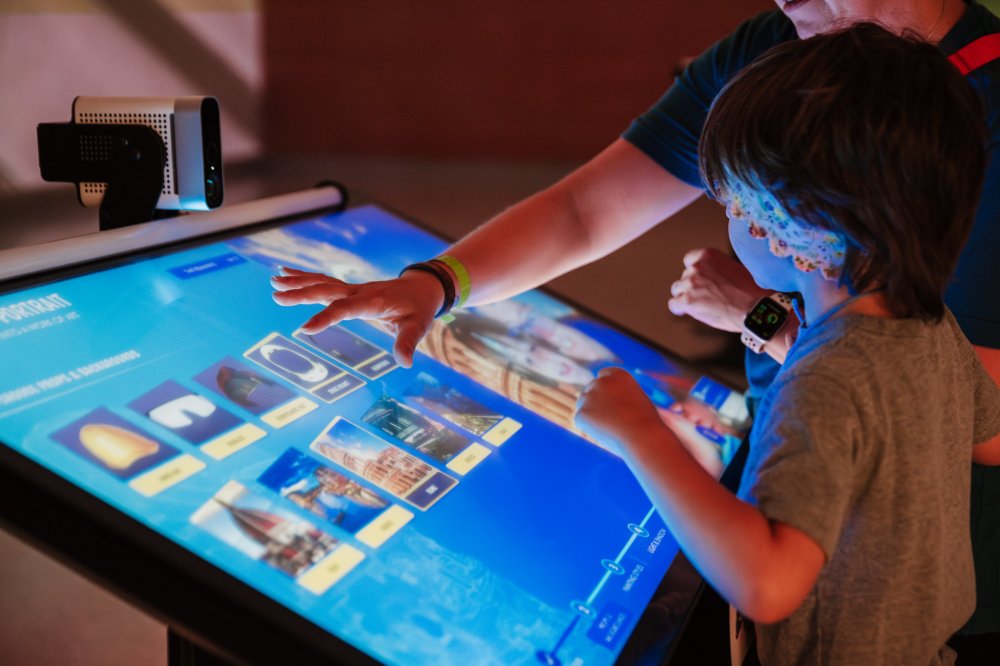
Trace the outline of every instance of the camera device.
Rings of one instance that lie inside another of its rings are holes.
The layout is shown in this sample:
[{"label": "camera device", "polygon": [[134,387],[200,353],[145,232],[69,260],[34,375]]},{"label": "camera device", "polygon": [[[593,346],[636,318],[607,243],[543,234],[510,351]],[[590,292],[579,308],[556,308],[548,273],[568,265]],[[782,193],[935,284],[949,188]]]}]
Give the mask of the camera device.
[{"label": "camera device", "polygon": [[207,210],[221,205],[224,193],[219,106],[215,97],[188,96],[184,97],[78,97],[73,101],[71,123],[44,123],[38,125],[39,162],[42,178],[47,181],[75,183],[79,200],[83,206],[100,206],[101,229],[115,228],[153,219],[161,211]]}]

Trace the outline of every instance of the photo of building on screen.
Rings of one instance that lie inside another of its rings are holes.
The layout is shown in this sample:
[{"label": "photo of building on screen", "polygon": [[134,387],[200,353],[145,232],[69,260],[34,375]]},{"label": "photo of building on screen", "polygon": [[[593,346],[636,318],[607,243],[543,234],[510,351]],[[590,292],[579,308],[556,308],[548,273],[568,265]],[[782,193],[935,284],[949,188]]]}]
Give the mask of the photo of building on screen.
[{"label": "photo of building on screen", "polygon": [[311,450],[354,474],[424,510],[435,502],[457,484],[457,480],[404,450],[369,433],[353,423],[337,417],[328,427],[310,446]]},{"label": "photo of building on screen", "polygon": [[480,437],[502,421],[504,417],[489,408],[461,393],[455,389],[445,385],[433,376],[426,373],[420,373],[414,382],[408,386],[403,395],[407,400],[439,415],[443,418]]},{"label": "photo of building on screen", "polygon": [[470,441],[416,410],[389,396],[381,396],[362,416],[362,420],[410,447],[436,460],[447,462],[467,447]]},{"label": "photo of building on screen", "polygon": [[353,533],[371,521],[390,505],[390,501],[380,493],[320,463],[313,458],[293,449],[288,449],[258,478],[258,482],[277,493],[284,498],[327,522]]},{"label": "photo of building on screen", "polygon": [[339,544],[338,540],[308,523],[274,506],[269,499],[251,493],[239,483],[229,482],[190,517],[192,522],[254,559],[260,560],[294,578],[328,554]]}]

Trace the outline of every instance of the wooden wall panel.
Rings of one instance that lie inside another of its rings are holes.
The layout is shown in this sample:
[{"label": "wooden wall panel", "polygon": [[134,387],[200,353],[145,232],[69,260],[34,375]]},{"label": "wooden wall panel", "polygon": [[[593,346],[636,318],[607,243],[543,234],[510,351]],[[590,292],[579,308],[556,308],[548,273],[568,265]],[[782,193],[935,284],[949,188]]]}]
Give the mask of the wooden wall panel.
[{"label": "wooden wall panel", "polygon": [[265,141],[271,153],[324,153],[534,159],[574,159],[589,156],[617,137],[633,118],[653,103],[672,81],[677,60],[699,52],[752,14],[775,7],[771,0],[708,0],[698,3],[675,0],[510,0],[494,3],[471,0],[263,0],[265,70]]}]

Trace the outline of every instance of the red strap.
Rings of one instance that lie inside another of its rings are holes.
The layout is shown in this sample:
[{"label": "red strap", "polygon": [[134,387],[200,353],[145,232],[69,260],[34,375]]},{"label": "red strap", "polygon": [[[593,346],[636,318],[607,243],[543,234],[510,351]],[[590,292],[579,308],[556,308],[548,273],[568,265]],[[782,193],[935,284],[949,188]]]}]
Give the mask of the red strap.
[{"label": "red strap", "polygon": [[948,57],[949,61],[965,76],[984,65],[1000,57],[1000,33],[995,33],[978,38]]}]

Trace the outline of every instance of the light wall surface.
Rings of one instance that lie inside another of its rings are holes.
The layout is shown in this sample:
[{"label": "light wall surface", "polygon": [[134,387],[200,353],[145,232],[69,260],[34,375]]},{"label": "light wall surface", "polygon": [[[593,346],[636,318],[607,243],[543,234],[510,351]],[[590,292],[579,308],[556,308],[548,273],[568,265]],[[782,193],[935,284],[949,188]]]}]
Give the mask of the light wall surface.
[{"label": "light wall surface", "polygon": [[38,169],[36,125],[41,122],[69,122],[75,96],[165,96],[210,95],[218,97],[222,111],[223,145],[227,161],[257,157],[261,151],[259,112],[263,75],[260,41],[260,16],[255,0],[1,0],[0,5],[0,163],[0,195],[56,187],[41,180]]}]

